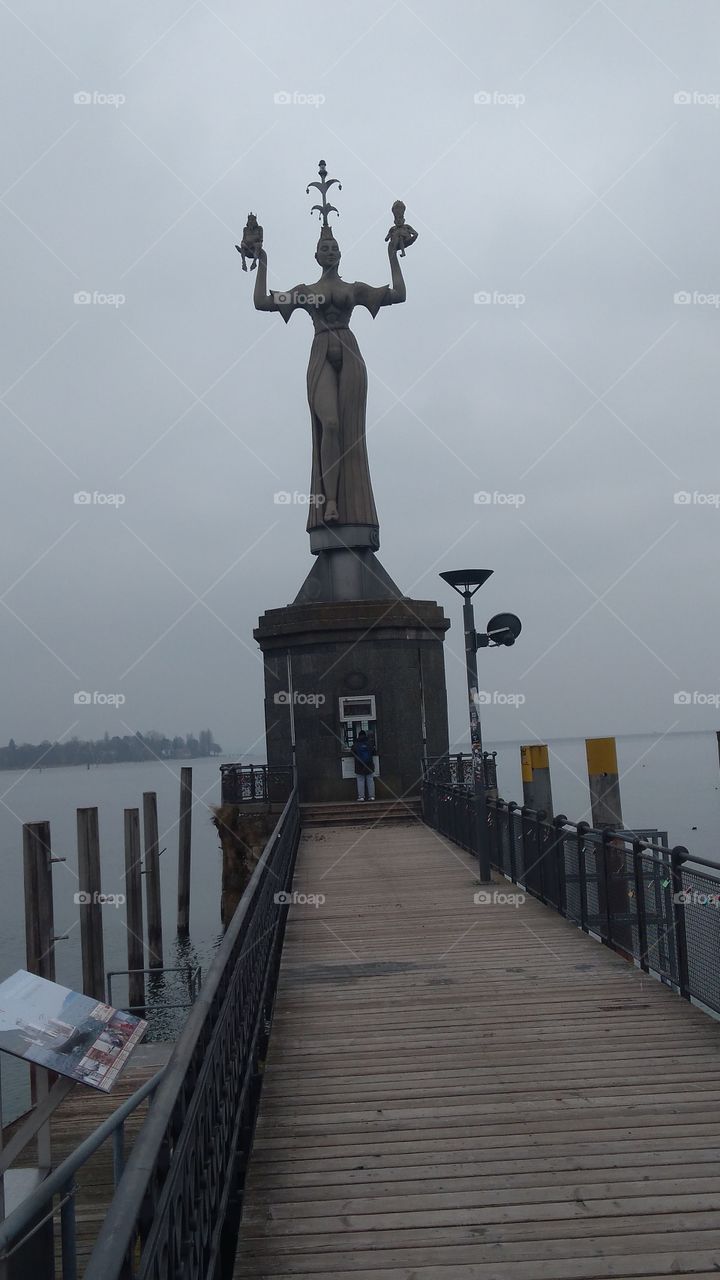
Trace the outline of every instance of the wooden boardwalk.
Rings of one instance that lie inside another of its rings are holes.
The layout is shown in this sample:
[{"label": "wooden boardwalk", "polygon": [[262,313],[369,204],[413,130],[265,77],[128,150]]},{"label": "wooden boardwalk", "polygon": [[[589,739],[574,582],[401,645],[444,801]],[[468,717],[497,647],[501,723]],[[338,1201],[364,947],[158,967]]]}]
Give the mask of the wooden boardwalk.
[{"label": "wooden boardwalk", "polygon": [[[475,904],[474,861],[419,823],[388,827],[309,829],[303,833],[295,885],[299,893],[327,895],[322,906],[295,905],[290,910],[278,997],[235,1270],[235,1277],[351,1277],[355,1280],[554,1280],[678,1276],[707,1280],[720,1272],[720,1026],[537,902]],[[515,892],[504,880],[497,890]]]}]

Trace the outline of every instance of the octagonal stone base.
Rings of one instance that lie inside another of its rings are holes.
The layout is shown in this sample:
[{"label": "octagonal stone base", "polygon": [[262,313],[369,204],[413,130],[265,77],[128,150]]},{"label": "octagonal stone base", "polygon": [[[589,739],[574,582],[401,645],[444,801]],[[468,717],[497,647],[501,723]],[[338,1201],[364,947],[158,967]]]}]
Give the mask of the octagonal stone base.
[{"label": "octagonal stone base", "polygon": [[423,754],[438,755],[448,751],[448,728],[443,643],[449,621],[435,602],[403,598],[296,604],[264,613],[254,634],[264,655],[267,758],[271,766],[291,765],[293,722],[301,802],[317,802],[353,799],[356,781],[342,776],[342,731],[339,699],[346,695],[373,695],[376,701],[377,747],[380,765],[375,794],[389,798],[419,794]]}]

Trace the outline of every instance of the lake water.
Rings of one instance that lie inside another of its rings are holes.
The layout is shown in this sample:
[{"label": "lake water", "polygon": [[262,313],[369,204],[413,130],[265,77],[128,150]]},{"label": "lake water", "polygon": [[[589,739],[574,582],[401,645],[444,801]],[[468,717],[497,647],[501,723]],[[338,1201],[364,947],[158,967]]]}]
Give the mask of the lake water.
[{"label": "lake water", "polygon": [[[694,854],[720,865],[720,769],[716,736],[714,732],[659,735],[631,735],[617,738],[618,762],[623,818],[626,827],[638,829],[652,827],[668,831],[670,845],[684,845]],[[584,739],[576,738],[548,740],[554,809],[574,822],[591,821]],[[488,749],[497,746],[498,788],[503,799],[523,802],[520,766],[520,741],[500,744],[486,743]]]},{"label": "lake water", "polygon": [[[165,966],[198,962],[205,973],[221,935],[220,911],[221,857],[217,832],[211,821],[210,806],[220,801],[219,760],[200,760],[118,764],[86,769],[79,767],[53,768],[25,773],[0,772],[0,866],[3,872],[0,899],[0,981],[25,965],[22,836],[22,822],[45,820],[50,821],[53,855],[68,860],[53,867],[55,934],[68,934],[68,940],[56,944],[56,981],[70,988],[82,990],[78,905],[73,900],[78,889],[77,870],[76,808],[98,807],[103,894],[124,893],[124,808],[139,808],[142,831],[142,792],[157,792],[161,876]],[[184,764],[193,768],[192,858],[189,941],[179,942],[176,933],[180,769]],[[126,970],[128,966],[124,907],[103,909],[105,970]],[[27,1066],[2,1054],[2,1109],[5,1122],[27,1105]],[[119,1005],[127,1001],[126,978],[117,978],[112,993]]]},{"label": "lake water", "polygon": [[[92,769],[60,768],[27,773],[0,772],[0,864],[3,878],[0,899],[0,981],[25,965],[22,845],[22,822],[49,820],[54,854],[68,859],[53,870],[56,932],[70,937],[56,946],[56,980],[73,989],[82,989],[77,893],[76,808],[95,805],[99,811],[103,893],[124,893],[123,809],[142,806],[143,791],[156,791],[158,798],[162,888],[165,964],[169,966],[195,960],[206,970],[221,936],[220,913],[221,855],[209,808],[220,800],[219,760],[192,760],[193,784],[191,911],[189,943],[178,944],[176,937],[177,859],[180,761],[110,765]],[[656,827],[669,832],[670,844],[684,844],[695,854],[720,865],[720,769],[714,732],[618,737],[618,754],[624,822],[629,827]],[[554,807],[574,821],[590,820],[584,739],[549,740]],[[105,969],[127,969],[127,941],[123,909],[104,908]],[[5,1121],[27,1104],[27,1066],[2,1055],[3,1114]],[[522,802],[519,741],[498,744],[498,777],[500,796]],[[127,1000],[125,982],[120,978],[114,995],[119,1004]]]}]

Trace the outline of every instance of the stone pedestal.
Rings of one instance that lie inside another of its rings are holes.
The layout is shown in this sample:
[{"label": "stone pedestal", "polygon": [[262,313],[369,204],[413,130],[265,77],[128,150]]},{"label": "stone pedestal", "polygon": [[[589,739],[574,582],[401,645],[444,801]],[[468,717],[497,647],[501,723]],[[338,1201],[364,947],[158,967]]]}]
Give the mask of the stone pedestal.
[{"label": "stone pedestal", "polygon": [[377,796],[399,797],[419,794],[423,754],[440,755],[448,751],[448,729],[443,640],[450,623],[437,603],[390,596],[383,599],[356,599],[294,604],[264,613],[254,634],[264,654],[267,757],[270,766],[292,765],[293,728],[301,802],[318,802],[351,799],[355,793],[355,779],[342,777],[343,750],[339,700],[345,695],[375,697],[379,774],[376,785]]}]

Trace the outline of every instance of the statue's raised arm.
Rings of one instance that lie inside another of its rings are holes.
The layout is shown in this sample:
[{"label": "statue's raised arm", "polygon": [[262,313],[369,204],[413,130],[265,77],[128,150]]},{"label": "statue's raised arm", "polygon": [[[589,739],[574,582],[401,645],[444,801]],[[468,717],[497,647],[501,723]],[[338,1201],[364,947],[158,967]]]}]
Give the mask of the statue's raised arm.
[{"label": "statue's raised arm", "polygon": [[338,180],[328,178],[324,160],[319,165],[320,180],[309,184],[321,191],[322,203],[315,206],[322,223],[315,256],[322,275],[312,285],[301,284],[286,292],[267,291],[267,258],[262,245],[262,229],[251,214],[238,250],[245,257],[253,257],[252,269],[257,269],[253,301],[257,310],[278,312],[286,322],[296,309],[308,312],[315,330],[307,376],[307,391],[311,414],[313,447],[308,526],[312,538],[313,531],[332,524],[337,538],[350,538],[353,545],[376,546],[379,526],[370,479],[365,436],[367,389],[367,370],[349,323],[354,307],[365,306],[375,318],[380,307],[406,301],[406,287],[398,258],[417,238],[417,233],[404,222],[405,205],[399,200],[393,205],[394,223],[387,236],[391,284],[377,287],[360,282],[348,283],[339,277],[340,250],[328,217],[338,209],[327,202],[327,192]]}]

